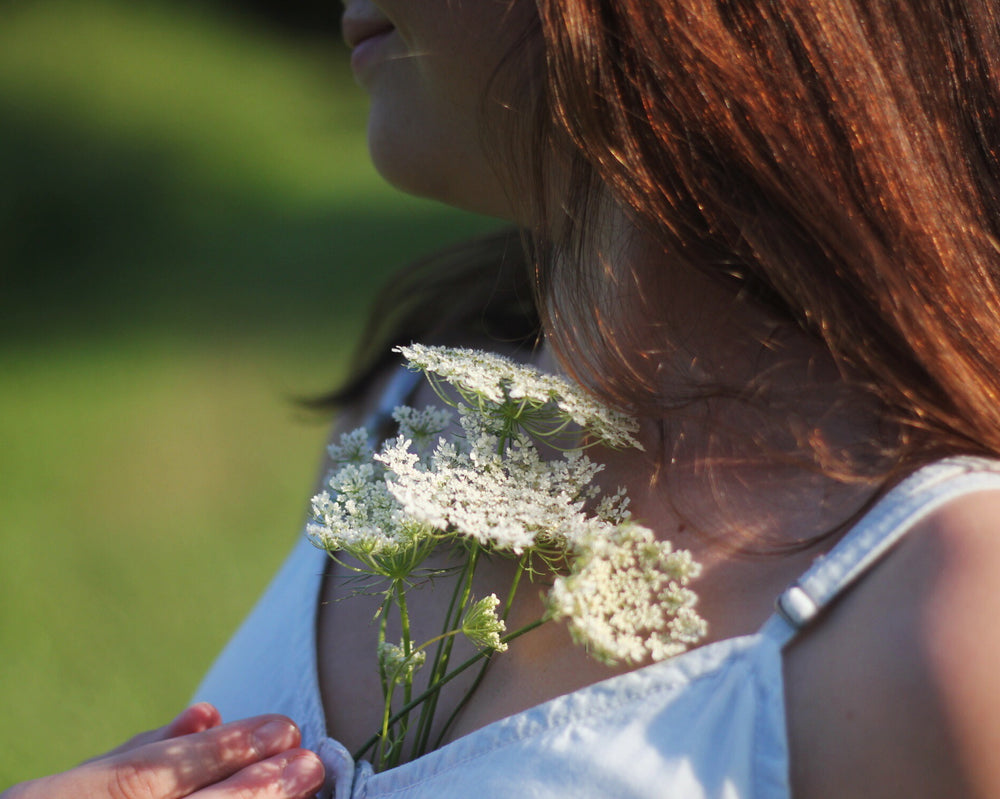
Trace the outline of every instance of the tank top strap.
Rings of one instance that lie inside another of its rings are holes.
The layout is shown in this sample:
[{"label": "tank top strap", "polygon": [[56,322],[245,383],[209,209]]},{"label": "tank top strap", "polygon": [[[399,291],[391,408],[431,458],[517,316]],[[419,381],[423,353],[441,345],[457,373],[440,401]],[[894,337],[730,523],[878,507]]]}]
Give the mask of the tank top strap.
[{"label": "tank top strap", "polygon": [[922,468],[889,491],[828,553],[817,560],[809,570],[778,597],[775,613],[760,631],[785,646],[813,621],[823,609],[849,588],[872,567],[919,522],[953,499],[980,491],[1000,489],[1000,461],[983,458],[962,456],[945,459]]}]

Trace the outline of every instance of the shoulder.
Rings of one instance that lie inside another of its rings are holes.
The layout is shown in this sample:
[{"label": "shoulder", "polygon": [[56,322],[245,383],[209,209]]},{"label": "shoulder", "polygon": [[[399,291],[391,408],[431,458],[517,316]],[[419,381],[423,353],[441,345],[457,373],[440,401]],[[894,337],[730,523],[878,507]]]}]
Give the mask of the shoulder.
[{"label": "shoulder", "polygon": [[1000,796],[1000,692],[996,688],[1000,642],[1000,491],[987,491],[958,498],[916,525],[899,546],[840,600],[814,629],[801,637],[785,654],[786,691],[793,786],[797,799],[824,797],[951,797]]}]

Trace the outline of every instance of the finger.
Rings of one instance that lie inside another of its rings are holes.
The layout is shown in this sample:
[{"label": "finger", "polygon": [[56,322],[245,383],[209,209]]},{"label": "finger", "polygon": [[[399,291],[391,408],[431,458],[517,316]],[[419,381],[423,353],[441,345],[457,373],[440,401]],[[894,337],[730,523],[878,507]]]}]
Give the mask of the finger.
[{"label": "finger", "polygon": [[191,799],[250,799],[306,799],[313,796],[322,787],[324,779],[324,769],[320,760],[313,752],[303,749],[294,749],[270,759],[249,766],[224,781],[208,787],[192,795]]},{"label": "finger", "polygon": [[298,746],[300,742],[300,733],[291,721],[281,716],[261,716],[211,728],[202,732],[157,741],[89,763],[53,778],[53,795],[80,796],[99,796],[114,799],[178,799],[229,777],[247,766]]},{"label": "finger", "polygon": [[217,726],[221,725],[221,715],[215,707],[206,702],[201,702],[187,708],[183,711],[171,722],[163,728],[164,738],[177,737],[184,735],[199,733]]},{"label": "finger", "polygon": [[87,764],[106,757],[126,753],[145,745],[170,738],[201,732],[221,724],[221,715],[210,703],[199,703],[185,709],[169,723],[157,729],[144,732],[136,735],[123,744],[107,752],[85,761],[81,765]]}]

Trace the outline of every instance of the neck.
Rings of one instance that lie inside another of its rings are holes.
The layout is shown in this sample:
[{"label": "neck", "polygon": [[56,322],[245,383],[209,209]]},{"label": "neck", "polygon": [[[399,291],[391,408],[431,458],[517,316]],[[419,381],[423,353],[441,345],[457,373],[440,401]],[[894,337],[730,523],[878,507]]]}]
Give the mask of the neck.
[{"label": "neck", "polygon": [[[591,257],[605,261],[612,252],[618,283],[603,287],[607,307],[629,309],[618,314],[653,322],[643,330],[643,352],[656,354],[649,373],[655,374],[657,403],[642,412],[643,456],[633,452],[605,452],[607,486],[626,485],[637,518],[680,545],[700,550],[703,561],[734,551],[787,551],[809,548],[809,542],[830,541],[875,492],[873,453],[879,420],[876,404],[843,375],[820,342],[697,270],[676,267],[656,245],[617,216],[602,231]],[[647,281],[662,289],[644,292]]]}]

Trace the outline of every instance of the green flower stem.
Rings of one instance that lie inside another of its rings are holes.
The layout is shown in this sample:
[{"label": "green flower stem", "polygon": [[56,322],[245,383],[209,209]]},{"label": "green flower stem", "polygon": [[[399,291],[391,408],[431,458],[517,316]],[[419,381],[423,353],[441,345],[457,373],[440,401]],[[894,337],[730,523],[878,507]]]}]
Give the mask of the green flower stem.
[{"label": "green flower stem", "polygon": [[[381,647],[385,645],[388,614],[392,599],[392,594],[390,590],[386,595],[379,611],[379,625],[377,646]],[[389,684],[385,671],[380,658],[379,667],[379,671],[383,694],[386,698],[390,695],[391,687]]]},{"label": "green flower stem", "polygon": [[479,654],[483,657],[483,662],[477,675],[473,683],[444,723],[438,736],[434,744],[435,749],[440,747],[443,740],[451,726],[455,721],[462,710],[470,700],[484,678],[488,667],[492,660],[493,650],[482,650]]},{"label": "green flower stem", "polygon": [[[384,701],[383,708],[382,730],[377,753],[377,761],[382,765],[388,756],[385,748],[387,744],[390,725],[391,711],[391,702],[395,684],[390,682],[380,658],[379,669]],[[378,644],[380,648],[386,641],[386,634],[389,612],[392,602],[393,593],[391,588],[386,594],[379,612],[379,621]]]},{"label": "green flower stem", "polygon": [[[396,580],[396,587],[397,603],[400,617],[403,651],[406,657],[412,656],[412,645],[410,629],[410,622],[406,597],[406,593],[402,580]],[[412,696],[413,670],[408,669],[404,681],[404,694],[403,699],[404,705],[410,702]],[[401,744],[406,734],[408,723],[408,718],[401,720],[398,733],[398,737]],[[402,744],[396,750],[401,754]]]},{"label": "green flower stem", "polygon": [[[492,654],[492,650],[482,650],[448,673],[440,680],[433,683],[424,691],[408,703],[389,719],[387,723],[390,727],[420,704],[439,693],[442,687],[484,658]],[[546,616],[526,625],[501,639],[501,643],[508,643],[540,626],[549,620]],[[380,742],[383,732],[375,734],[362,745],[352,756],[356,760],[362,758],[367,751]]]},{"label": "green flower stem", "polygon": [[[449,729],[478,688],[484,678],[492,659],[493,652],[488,652],[485,656],[481,667],[473,683],[444,724],[433,748],[439,748]],[[519,559],[511,587],[508,593],[501,619],[506,620],[511,608],[521,579],[526,569],[528,557],[525,553]]]},{"label": "green flower stem", "polygon": [[505,621],[512,606],[521,579],[526,569],[528,557],[527,552],[519,557],[513,580],[507,596],[503,612],[500,618]]},{"label": "green flower stem", "polygon": [[[438,643],[431,669],[431,683],[438,674],[446,640],[447,640],[460,630],[451,628],[455,626],[457,619],[453,620],[459,595],[465,582],[465,570],[469,565],[467,560],[463,567],[462,576],[455,581],[455,588],[451,593],[451,599],[448,603],[448,608],[444,616],[444,629],[439,636],[424,643],[425,647],[437,641]],[[420,717],[417,721],[417,733],[414,739],[411,756],[416,759],[427,745],[427,740],[430,736],[430,727],[431,721],[434,717],[434,702],[425,702],[420,711]]]},{"label": "green flower stem", "polygon": [[402,640],[402,646],[404,654],[408,657],[412,652],[412,646],[410,630],[410,623],[405,589],[402,580],[395,580],[394,590],[397,598],[396,600],[399,611],[400,617]]},{"label": "green flower stem", "polygon": [[385,693],[383,712],[382,728],[378,738],[377,760],[379,764],[380,770],[384,768],[391,753],[391,750],[387,751],[386,746],[389,739],[389,730],[392,723],[391,703],[392,693],[391,690]]},{"label": "green flower stem", "polygon": [[[445,631],[460,627],[460,621],[470,599],[474,574],[479,561],[480,547],[478,543],[473,542],[461,576],[456,584],[456,590],[453,595],[445,622]],[[422,709],[419,721],[413,749],[413,756],[418,757],[425,752],[429,741],[434,714],[437,706],[438,694],[436,691]],[[432,686],[446,674],[455,636],[449,635],[443,639],[436,653],[428,684]]]},{"label": "green flower stem", "polygon": [[422,651],[433,644],[442,642],[450,636],[454,636],[462,632],[460,628],[455,628],[457,629],[450,630],[443,633],[430,639],[414,649],[414,653]]}]

